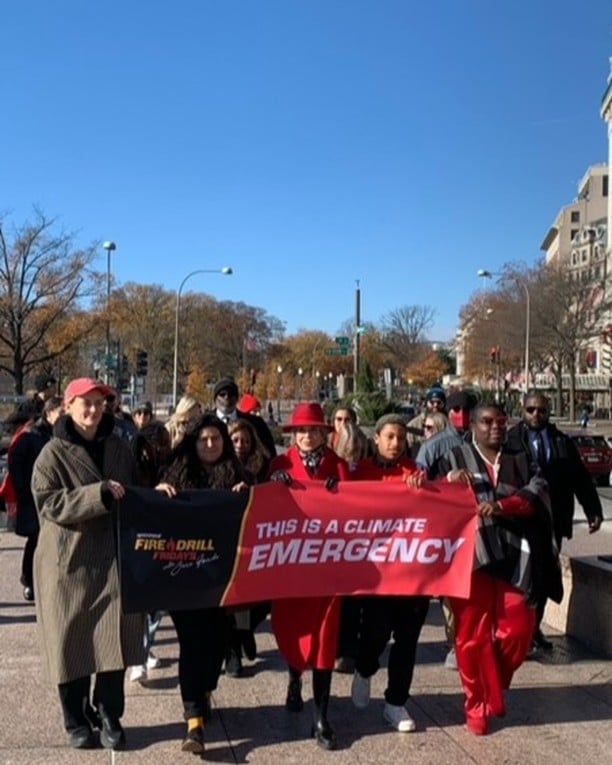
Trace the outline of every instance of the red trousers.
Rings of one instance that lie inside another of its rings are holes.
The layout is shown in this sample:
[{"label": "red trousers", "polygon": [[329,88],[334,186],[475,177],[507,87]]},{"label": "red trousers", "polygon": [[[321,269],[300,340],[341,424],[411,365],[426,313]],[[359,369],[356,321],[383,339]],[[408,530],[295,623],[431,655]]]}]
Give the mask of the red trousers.
[{"label": "red trousers", "polygon": [[456,637],[455,642],[457,664],[465,695],[465,710],[467,720],[480,721],[485,729],[488,715],[504,716],[505,712],[503,691],[509,687],[514,673],[524,660],[531,645],[535,621],[535,610],[526,604],[523,593],[505,581],[497,579],[482,571],[473,571],[470,600],[454,598],[450,599],[455,618]]}]

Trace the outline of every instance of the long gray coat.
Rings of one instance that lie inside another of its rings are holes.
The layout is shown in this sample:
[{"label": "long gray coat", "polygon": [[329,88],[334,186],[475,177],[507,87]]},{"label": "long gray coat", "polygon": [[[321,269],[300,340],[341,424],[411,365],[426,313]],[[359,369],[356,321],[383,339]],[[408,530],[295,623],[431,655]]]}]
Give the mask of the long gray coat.
[{"label": "long gray coat", "polygon": [[129,445],[111,432],[104,437],[104,476],[83,447],[71,438],[64,417],[56,424],[55,433],[60,435],[45,445],[35,464],[32,481],[32,489],[40,520],[41,529],[34,559],[34,582],[39,633],[52,682],[59,684],[99,672],[116,670],[144,662],[143,619],[140,615],[122,614],[113,514],[102,502],[102,480],[112,478],[126,485],[134,483],[134,462]]}]

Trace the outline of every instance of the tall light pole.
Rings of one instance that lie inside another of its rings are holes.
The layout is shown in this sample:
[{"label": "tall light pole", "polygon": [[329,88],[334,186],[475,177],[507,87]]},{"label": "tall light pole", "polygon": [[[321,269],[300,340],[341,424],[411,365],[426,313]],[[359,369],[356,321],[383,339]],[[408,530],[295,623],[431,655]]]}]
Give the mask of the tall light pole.
[{"label": "tall light pole", "polygon": [[212,273],[226,275],[231,275],[234,270],[230,267],[224,267],[220,269],[198,269],[193,271],[186,275],[180,284],[176,294],[175,319],[174,346],[173,375],[173,389],[172,394],[173,408],[176,408],[177,398],[178,362],[179,327],[180,305],[180,301],[183,288],[188,279],[197,274]]},{"label": "tall light pole", "polygon": [[354,380],[353,385],[354,394],[358,392],[358,380],[360,369],[360,343],[361,321],[361,295],[360,291],[359,280],[356,281],[355,306],[355,331],[354,338],[353,371]]},{"label": "tall light pole", "polygon": [[[524,370],[525,390],[525,399],[529,391],[530,352],[530,293],[526,283],[521,279],[514,276],[513,278],[521,287],[525,292],[526,300],[525,331],[525,360]],[[477,276],[485,278],[491,278],[494,276],[503,276],[505,275],[497,272],[491,272],[485,269],[478,269]]]},{"label": "tall light pole", "polygon": [[298,377],[298,400],[301,401],[302,399],[302,393],[303,377],[304,371],[302,367],[299,367],[297,371]]},{"label": "tall light pole", "polygon": [[104,241],[103,246],[107,254],[107,284],[106,307],[107,316],[106,327],[105,362],[105,383],[110,384],[110,366],[111,354],[110,350],[111,340],[110,300],[111,288],[111,252],[116,251],[116,244],[112,241]]},{"label": "tall light pole", "polygon": [[282,376],[283,368],[280,364],[277,366],[278,380],[278,386],[277,409],[277,420],[280,424],[281,420],[281,404],[282,382]]}]

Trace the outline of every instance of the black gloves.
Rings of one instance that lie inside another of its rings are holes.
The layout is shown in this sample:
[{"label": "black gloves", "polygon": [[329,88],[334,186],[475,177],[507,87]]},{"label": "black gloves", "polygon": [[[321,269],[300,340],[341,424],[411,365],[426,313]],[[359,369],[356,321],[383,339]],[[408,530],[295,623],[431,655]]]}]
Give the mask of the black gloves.
[{"label": "black gloves", "polygon": [[334,491],[339,481],[338,477],[334,476],[331,476],[326,479],[325,484],[324,483],[325,487],[328,491]]},{"label": "black gloves", "polygon": [[286,470],[275,470],[271,475],[269,480],[282,483],[288,487],[292,486],[293,480]]}]

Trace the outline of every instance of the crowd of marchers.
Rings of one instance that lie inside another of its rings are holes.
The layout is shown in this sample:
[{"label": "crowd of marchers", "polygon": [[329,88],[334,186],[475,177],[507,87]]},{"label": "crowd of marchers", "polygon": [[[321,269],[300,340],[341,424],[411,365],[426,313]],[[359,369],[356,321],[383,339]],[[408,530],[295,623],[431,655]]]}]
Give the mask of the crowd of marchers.
[{"label": "crowd of marchers", "polygon": [[[563,539],[571,537],[575,496],[583,507],[591,533],[601,528],[602,510],[597,492],[571,440],[550,422],[550,403],[540,392],[526,395],[521,421],[510,429],[503,409],[496,403],[478,403],[472,393],[430,388],[422,412],[408,423],[398,414],[386,414],[377,421],[372,439],[364,437],[355,410],[339,404],[328,422],[319,403],[298,402],[284,428],[292,444],[280,455],[254,395],[241,396],[233,378],[223,378],[214,385],[214,405],[206,410],[197,399],[184,395],[167,423],[156,422],[150,402],[140,403],[131,414],[122,412],[115,392],[98,380],[77,377],[58,397],[56,381],[48,375],[37,380],[37,394],[8,419],[14,431],[9,449],[9,471],[1,489],[6,505],[13,510],[14,530],[26,539],[20,574],[24,598],[35,603],[41,648],[52,684],[56,684],[68,740],[71,747],[121,749],[128,745],[121,722],[124,712],[126,679],[143,682],[158,663],[152,648],[163,613],[124,614],[121,605],[115,518],[127,485],[147,486],[173,498],[185,490],[244,491],[256,483],[320,481],[332,493],[340,481],[402,481],[416,491],[432,480],[466,484],[472,490],[477,527],[469,598],[442,598],[448,644],[446,666],[457,669],[463,688],[466,726],[476,736],[488,733],[491,718],[505,715],[505,695],[514,673],[530,652],[553,650],[541,627],[545,603],[563,596],[558,556]],[[313,706],[312,737],[324,750],[336,749],[332,697],[333,670],[353,673],[351,694],[354,705],[362,709],[370,703],[371,678],[380,668],[381,655],[390,641],[382,715],[386,724],[401,733],[417,728],[407,709],[419,637],[431,603],[429,597],[382,595],[275,599],[230,612],[222,607],[169,611],[178,638],[178,677],[186,727],[181,750],[203,754],[212,696],[224,667],[228,678],[242,675],[242,661],[257,656],[255,629],[268,616],[288,673],[285,706],[289,715],[302,713],[302,673],[312,671]]]}]

